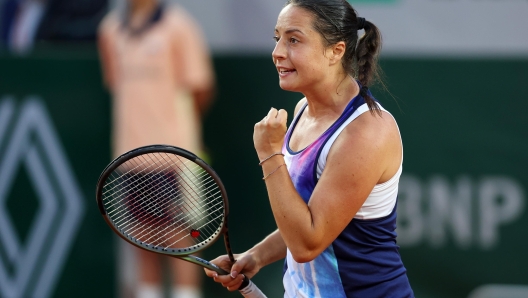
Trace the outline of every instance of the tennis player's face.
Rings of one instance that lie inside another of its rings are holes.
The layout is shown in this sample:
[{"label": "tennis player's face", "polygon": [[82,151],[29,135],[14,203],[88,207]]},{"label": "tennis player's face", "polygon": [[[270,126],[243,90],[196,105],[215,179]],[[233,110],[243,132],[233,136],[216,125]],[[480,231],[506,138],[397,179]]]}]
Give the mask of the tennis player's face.
[{"label": "tennis player's face", "polygon": [[285,90],[294,91],[305,93],[318,85],[325,76],[328,70],[328,60],[325,56],[322,37],[318,32],[313,29],[313,15],[305,9],[289,5],[283,9],[279,15],[275,29],[275,35],[276,45],[272,55],[273,61],[278,71],[280,87]]}]

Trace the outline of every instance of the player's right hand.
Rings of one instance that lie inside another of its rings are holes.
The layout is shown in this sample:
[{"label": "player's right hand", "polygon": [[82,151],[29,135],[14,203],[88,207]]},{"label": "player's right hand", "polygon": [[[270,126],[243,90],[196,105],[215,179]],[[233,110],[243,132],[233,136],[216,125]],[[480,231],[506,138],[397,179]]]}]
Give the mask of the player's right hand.
[{"label": "player's right hand", "polygon": [[212,278],[215,282],[219,283],[230,291],[237,291],[242,283],[244,276],[252,278],[260,269],[253,255],[248,253],[244,253],[242,254],[234,255],[236,262],[233,264],[227,255],[223,255],[210,262],[229,272],[229,275],[221,275],[214,271],[204,268],[206,275]]}]

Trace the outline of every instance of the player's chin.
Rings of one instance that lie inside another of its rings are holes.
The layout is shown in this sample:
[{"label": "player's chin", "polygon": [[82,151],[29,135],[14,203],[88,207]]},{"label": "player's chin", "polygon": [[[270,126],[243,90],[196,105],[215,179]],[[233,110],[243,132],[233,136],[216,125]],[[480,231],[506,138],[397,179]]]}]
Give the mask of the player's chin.
[{"label": "player's chin", "polygon": [[281,79],[280,78],[279,83],[280,88],[286,91],[297,91],[296,84],[293,83],[283,79]]}]

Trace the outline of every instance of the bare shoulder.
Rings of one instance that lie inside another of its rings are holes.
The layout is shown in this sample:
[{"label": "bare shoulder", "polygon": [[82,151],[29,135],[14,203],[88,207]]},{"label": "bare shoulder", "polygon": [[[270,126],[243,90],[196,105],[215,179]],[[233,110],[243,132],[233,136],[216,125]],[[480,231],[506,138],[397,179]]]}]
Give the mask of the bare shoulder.
[{"label": "bare shoulder", "polygon": [[387,112],[382,111],[381,115],[377,113],[366,112],[359,116],[346,127],[337,139],[330,153],[330,158],[334,158],[337,161],[342,161],[345,156],[350,156],[350,152],[354,152],[353,156],[356,162],[363,163],[365,167],[371,168],[377,174],[373,177],[377,183],[382,183],[390,179],[399,169],[402,159],[402,142],[397,124],[393,116]]},{"label": "bare shoulder", "polygon": [[401,151],[401,140],[399,130],[396,122],[393,116],[389,113],[385,111],[381,111],[380,113],[367,111],[360,115],[347,126],[339,137],[341,143],[346,147],[351,147],[359,150],[364,149],[366,154],[372,154],[377,157],[380,162],[389,156],[391,157]]},{"label": "bare shoulder", "polygon": [[345,131],[355,134],[360,133],[362,137],[369,139],[375,139],[383,141],[387,138],[392,138],[397,136],[399,140],[399,132],[398,127],[394,118],[391,114],[385,111],[381,111],[379,114],[377,111],[372,112],[368,111],[359,116],[346,127]]}]

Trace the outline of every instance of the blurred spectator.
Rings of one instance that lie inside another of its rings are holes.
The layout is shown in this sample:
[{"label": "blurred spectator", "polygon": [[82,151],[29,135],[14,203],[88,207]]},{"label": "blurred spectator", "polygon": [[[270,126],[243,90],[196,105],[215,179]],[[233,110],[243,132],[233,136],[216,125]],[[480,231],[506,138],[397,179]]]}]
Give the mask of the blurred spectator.
[{"label": "blurred spectator", "polygon": [[[190,15],[180,7],[166,5],[157,0],[127,0],[124,11],[111,11],[103,20],[99,29],[99,48],[105,82],[113,98],[113,155],[117,156],[136,147],[153,144],[171,144],[197,153],[202,149],[201,130],[201,116],[210,102],[214,84],[214,80],[211,62],[207,46],[197,25]],[[134,248],[120,240],[119,254],[120,258],[121,293],[121,297],[162,297],[162,279],[160,260],[170,265],[172,272],[172,298],[192,298],[201,297],[200,285],[203,273],[201,267],[179,260],[166,257],[162,258],[152,253]],[[130,265],[130,255],[137,255],[137,264],[136,269]]]},{"label": "blurred spectator", "polygon": [[108,0],[47,0],[47,5],[46,12],[42,19],[36,38],[37,40],[54,41],[95,41],[97,29],[100,22],[108,10]]},{"label": "blurred spectator", "polygon": [[23,54],[29,52],[37,40],[42,41],[66,41],[95,40],[97,27],[106,12],[108,8],[108,0],[0,0],[1,22],[0,26],[2,43],[11,51],[16,53]]},{"label": "blurred spectator", "polygon": [[1,17],[2,23],[2,41],[11,51],[19,53],[24,53],[28,51],[32,48],[37,31],[46,8],[46,0],[6,0],[2,6],[2,13]]}]

